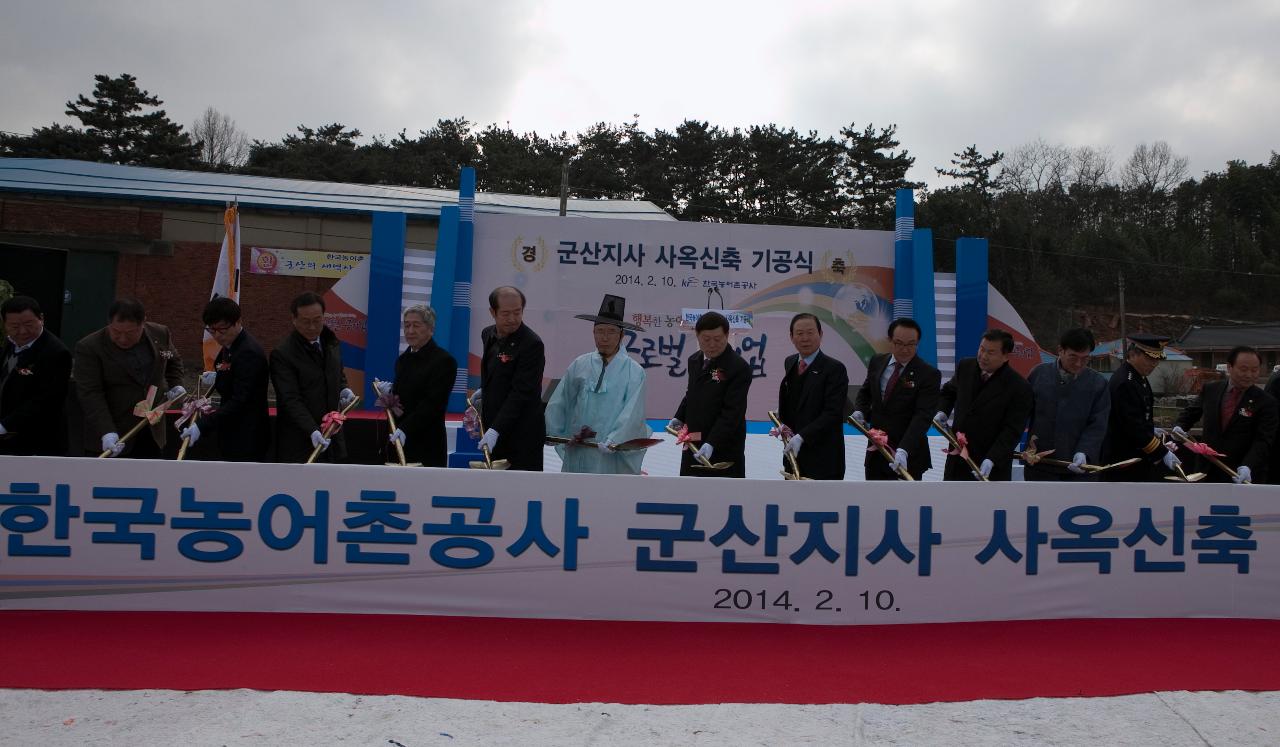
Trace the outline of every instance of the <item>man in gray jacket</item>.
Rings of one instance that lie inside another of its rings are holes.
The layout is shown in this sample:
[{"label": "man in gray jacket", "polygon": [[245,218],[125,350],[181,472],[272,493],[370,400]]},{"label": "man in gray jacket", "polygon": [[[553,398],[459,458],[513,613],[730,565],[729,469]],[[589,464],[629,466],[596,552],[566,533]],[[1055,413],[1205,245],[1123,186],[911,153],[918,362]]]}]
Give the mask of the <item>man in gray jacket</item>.
[{"label": "man in gray jacket", "polygon": [[1046,464],[1028,465],[1024,472],[1025,479],[1031,481],[1071,481],[1096,479],[1083,469],[1082,464],[1098,464],[1107,430],[1110,407],[1110,396],[1107,382],[1102,375],[1086,366],[1095,345],[1095,338],[1088,329],[1076,328],[1065,332],[1060,339],[1057,361],[1042,364],[1033,369],[1028,377],[1035,399],[1029,437],[1034,437],[1037,450],[1042,452],[1052,450],[1054,459],[1068,460],[1072,463],[1066,468]]}]

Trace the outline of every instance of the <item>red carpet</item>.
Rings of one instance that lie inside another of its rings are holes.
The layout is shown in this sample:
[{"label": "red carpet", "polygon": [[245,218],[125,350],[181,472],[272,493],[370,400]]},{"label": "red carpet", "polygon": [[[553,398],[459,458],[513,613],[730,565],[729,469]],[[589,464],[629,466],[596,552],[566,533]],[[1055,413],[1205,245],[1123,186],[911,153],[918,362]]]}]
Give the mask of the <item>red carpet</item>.
[{"label": "red carpet", "polygon": [[412,695],[507,701],[678,704],[726,702],[832,703],[849,702],[907,703],[1044,696],[1101,696],[1160,690],[1280,690],[1280,621],[1199,619],[1045,621],[849,627],[760,624],[604,622],[361,615],[221,613],[48,612],[0,611],[0,686],[49,689],[253,689]]}]

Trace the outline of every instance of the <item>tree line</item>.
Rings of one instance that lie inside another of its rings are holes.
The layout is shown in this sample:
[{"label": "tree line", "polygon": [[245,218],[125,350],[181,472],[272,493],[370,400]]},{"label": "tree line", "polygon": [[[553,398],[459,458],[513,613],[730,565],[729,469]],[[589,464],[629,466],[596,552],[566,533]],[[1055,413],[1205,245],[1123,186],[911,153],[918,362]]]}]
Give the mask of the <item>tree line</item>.
[{"label": "tree line", "polygon": [[474,166],[481,191],[550,196],[559,195],[565,171],[571,197],[648,200],[682,220],[892,230],[894,191],[904,187],[918,190],[917,226],[933,228],[938,269],[953,267],[955,238],[976,235],[990,239],[992,282],[1016,305],[1046,347],[1061,329],[1084,320],[1117,328],[1119,276],[1124,275],[1127,308],[1145,318],[1129,320],[1128,328],[1175,334],[1194,318],[1273,320],[1280,306],[1280,161],[1275,151],[1264,164],[1229,161],[1223,170],[1190,177],[1186,160],[1161,141],[1140,144],[1122,161],[1105,149],[1054,144],[1038,139],[1003,152],[967,146],[935,171],[949,186],[931,189],[906,177],[916,160],[898,139],[896,125],[851,124],[832,136],[773,124],[728,129],[705,121],[685,120],[673,129],[646,131],[634,120],[623,124],[597,123],[574,135],[515,131],[508,125],[478,126],[464,118],[441,119],[428,129],[366,138],[359,129],[338,123],[300,127],[276,141],[249,140],[228,116],[210,108],[186,131],[159,108],[163,102],[125,76],[96,75],[94,93],[67,102],[66,114],[82,126],[55,123],[26,135],[0,134],[0,153],[11,156],[54,157],[303,179],[456,189],[461,166]]}]

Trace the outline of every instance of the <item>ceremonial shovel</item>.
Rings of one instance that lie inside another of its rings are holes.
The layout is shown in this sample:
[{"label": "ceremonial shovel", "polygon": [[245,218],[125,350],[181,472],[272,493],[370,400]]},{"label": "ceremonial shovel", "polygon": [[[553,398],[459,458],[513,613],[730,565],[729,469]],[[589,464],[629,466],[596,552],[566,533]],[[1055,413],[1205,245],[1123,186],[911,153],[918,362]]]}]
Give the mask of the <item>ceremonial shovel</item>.
[{"label": "ceremonial shovel", "polygon": [[[153,407],[151,405],[158,391],[157,387],[153,385],[148,388],[147,397],[135,404],[133,414],[142,419],[118,440],[122,443],[125,442],[139,432],[146,425],[153,424],[163,418],[168,407],[186,397],[186,393]],[[112,449],[106,449],[97,458],[106,458],[111,455]]]},{"label": "ceremonial shovel", "polygon": [[[869,442],[874,444],[882,455],[892,464],[894,460],[894,454],[884,445],[877,442],[871,436],[868,428],[851,416],[847,416],[846,421],[855,427],[860,432],[867,437]],[[900,477],[907,481],[915,481],[915,479],[906,468],[900,467],[895,470]]]},{"label": "ceremonial shovel", "polygon": [[[341,427],[341,423],[332,423],[322,431],[323,438],[328,439]],[[305,463],[308,464],[314,463],[323,449],[323,444],[315,447]],[[343,417],[360,402],[360,397],[356,396],[353,400],[346,405],[339,414]]]},{"label": "ceremonial shovel", "polygon": [[811,479],[802,476],[799,469],[797,460],[793,452],[785,450],[790,441],[790,436],[786,435],[786,427],[781,422],[776,412],[772,411],[766,412],[777,430],[784,445],[784,452],[787,462],[791,467],[790,471],[781,469],[780,473],[788,480],[807,480]]},{"label": "ceremonial shovel", "polygon": [[[1035,438],[1033,437],[1027,449],[1015,454],[1030,466],[1042,462],[1049,465],[1064,467],[1072,466],[1073,462],[1057,459],[1046,458],[1048,454],[1053,454],[1055,450],[1038,451],[1035,447]],[[1089,473],[1098,473],[1109,470],[1131,466],[1140,462],[1141,458],[1136,457],[1105,465],[1081,464],[1080,468]],[[1172,477],[1168,479],[1178,479]]]},{"label": "ceremonial shovel", "polygon": [[[375,405],[382,407],[386,414],[392,434],[398,429],[396,423],[393,409],[399,409],[399,399],[388,390],[387,396],[380,393]],[[394,440],[393,442],[399,462],[385,462],[386,466],[422,466],[422,463],[407,463],[403,447],[399,440]],[[375,393],[379,391],[379,386],[385,383],[375,377],[374,384]]]},{"label": "ceremonial shovel", "polygon": [[[690,441],[685,441],[680,447],[691,452],[698,463],[691,465],[692,468],[699,469],[724,470],[733,466],[733,462],[728,461],[712,463],[705,457],[698,455],[696,450]],[[680,432],[667,425],[665,431],[679,438]]]},{"label": "ceremonial shovel", "polygon": [[961,456],[971,470],[974,476],[980,481],[989,482],[989,478],[981,473],[982,472],[967,453],[967,446],[961,445],[956,437],[946,425],[935,418],[932,422],[947,440],[950,444],[956,455]]},{"label": "ceremonial shovel", "polygon": [[[484,461],[469,461],[469,467],[473,469],[505,470],[509,468],[509,461],[505,459],[497,460],[492,460],[488,447],[481,442],[480,446]],[[483,434],[485,430],[479,411],[473,403],[469,395],[466,400],[469,408],[476,413],[476,419],[480,433]]]},{"label": "ceremonial shovel", "polygon": [[[652,438],[636,438],[617,444],[610,444],[608,448],[613,452],[625,452],[646,449],[664,442],[662,439]],[[598,442],[589,440],[577,440],[570,437],[549,436],[545,438],[546,443],[553,444],[574,445],[587,447],[598,448]]]},{"label": "ceremonial shovel", "polygon": [[[1193,452],[1205,457],[1213,464],[1221,469],[1234,480],[1238,478],[1238,473],[1224,463],[1215,455],[1201,451],[1196,451],[1193,447],[1197,445],[1202,445],[1206,450],[1211,448],[1191,437],[1171,432],[1171,434],[1180,439]],[[1252,484],[1251,481],[1241,481],[1242,484]],[[1202,475],[1201,479],[1203,479],[1203,473],[1195,473]]]}]

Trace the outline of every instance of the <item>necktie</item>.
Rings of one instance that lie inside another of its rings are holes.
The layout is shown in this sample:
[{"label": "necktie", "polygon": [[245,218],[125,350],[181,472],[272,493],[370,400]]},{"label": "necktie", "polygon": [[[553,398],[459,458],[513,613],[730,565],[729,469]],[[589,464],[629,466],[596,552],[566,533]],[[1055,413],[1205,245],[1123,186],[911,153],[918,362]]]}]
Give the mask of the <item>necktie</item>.
[{"label": "necktie", "polygon": [[883,396],[886,400],[891,395],[899,378],[902,368],[900,364],[895,361],[894,364],[894,369],[886,385]]},{"label": "necktie", "polygon": [[983,371],[981,374],[981,381],[984,383],[988,381],[992,377],[990,372]]},{"label": "necktie", "polygon": [[1224,395],[1220,416],[1221,427],[1225,429],[1228,425],[1234,414],[1242,394],[1241,388],[1229,388]]},{"label": "necktie", "polygon": [[323,349],[319,339],[310,343],[312,350],[317,354],[323,356]]},{"label": "necktie", "polygon": [[800,359],[796,367],[797,376],[804,374],[808,367],[804,359]]}]

